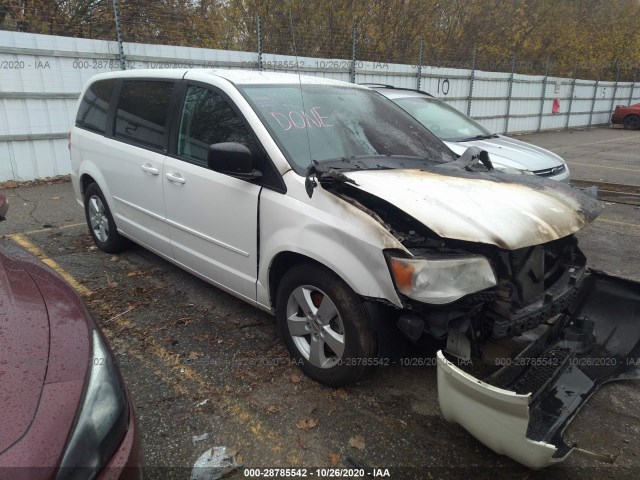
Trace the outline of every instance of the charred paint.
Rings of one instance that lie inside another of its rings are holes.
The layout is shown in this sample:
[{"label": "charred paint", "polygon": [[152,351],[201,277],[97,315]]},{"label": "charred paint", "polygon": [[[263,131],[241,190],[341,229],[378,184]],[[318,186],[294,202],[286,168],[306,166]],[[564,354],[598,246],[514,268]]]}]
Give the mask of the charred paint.
[{"label": "charred paint", "polygon": [[470,172],[449,165],[428,168],[430,170],[407,169],[346,172],[346,176],[356,182],[358,188],[391,203],[442,237],[473,242],[496,245],[501,248],[511,250],[549,242],[575,233],[595,219],[602,209],[598,201],[564,184],[545,179],[486,172]]}]

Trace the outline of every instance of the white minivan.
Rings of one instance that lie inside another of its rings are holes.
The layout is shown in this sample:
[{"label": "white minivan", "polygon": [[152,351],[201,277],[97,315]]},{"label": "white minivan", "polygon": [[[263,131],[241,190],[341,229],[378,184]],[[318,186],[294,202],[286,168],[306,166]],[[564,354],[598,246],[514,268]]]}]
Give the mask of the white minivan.
[{"label": "white minivan", "polygon": [[[472,147],[459,157],[400,107],[366,87],[316,77],[240,70],[137,70],[93,76],[82,93],[70,139],[73,186],[96,244],[106,252],[119,252],[132,240],[214,285],[274,315],[290,353],[310,377],[334,387],[358,380],[369,367],[392,363],[398,339],[417,342],[427,335],[443,342],[438,358],[439,394],[444,417],[461,424],[491,447],[531,466],[545,466],[562,446],[546,443],[575,413],[580,403],[540,416],[545,423],[530,433],[520,427],[539,404],[525,401],[521,391],[536,391],[536,402],[555,394],[565,378],[555,370],[536,371],[545,362],[492,362],[491,378],[472,379],[467,362],[495,360],[496,346],[529,331],[527,354],[537,358],[563,354],[557,369],[574,366],[565,359],[601,351],[613,336],[599,336],[597,330],[637,315],[637,285],[590,271],[573,234],[593,220],[601,210],[598,202],[560,181],[494,171],[488,153]],[[600,385],[600,372],[588,371],[572,388],[576,398],[585,398]],[[625,330],[625,347],[615,344],[615,355],[631,355],[637,327]],[[522,418],[512,429],[499,415]],[[527,383],[528,375],[545,381]]]}]

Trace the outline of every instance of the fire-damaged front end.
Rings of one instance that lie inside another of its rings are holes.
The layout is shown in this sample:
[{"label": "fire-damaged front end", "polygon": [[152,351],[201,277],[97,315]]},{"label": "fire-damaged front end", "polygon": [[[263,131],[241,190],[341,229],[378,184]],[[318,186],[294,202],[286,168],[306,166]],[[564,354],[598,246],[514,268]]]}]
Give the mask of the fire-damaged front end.
[{"label": "fire-damaged front end", "polygon": [[[437,250],[439,255],[464,256],[468,258],[482,258],[493,272],[495,285],[477,292],[468,294],[455,301],[440,305],[421,302],[406,298],[408,312],[400,317],[398,327],[410,338],[417,340],[424,332],[434,337],[447,339],[446,352],[464,360],[483,357],[488,343],[521,335],[533,329],[566,309],[577,296],[586,275],[586,259],[578,247],[575,237],[570,236],[541,245],[526,247],[511,251],[492,246],[445,240],[446,248]],[[414,257],[435,257],[437,252],[419,248],[409,248]]]},{"label": "fire-damaged front end", "polygon": [[375,217],[405,248],[385,251],[390,273],[402,303],[398,317],[398,327],[410,340],[419,341],[425,334],[446,341],[446,347],[438,353],[438,388],[442,414],[448,421],[458,423],[490,448],[535,469],[563,460],[573,447],[562,442],[561,433],[589,396],[607,381],[638,376],[636,366],[640,352],[640,284],[589,270],[574,233],[595,219],[601,208],[596,200],[558,182],[521,178],[473,170],[454,164],[419,169],[395,168],[383,163],[375,169],[356,168],[343,173],[332,169],[315,172],[324,188]]}]

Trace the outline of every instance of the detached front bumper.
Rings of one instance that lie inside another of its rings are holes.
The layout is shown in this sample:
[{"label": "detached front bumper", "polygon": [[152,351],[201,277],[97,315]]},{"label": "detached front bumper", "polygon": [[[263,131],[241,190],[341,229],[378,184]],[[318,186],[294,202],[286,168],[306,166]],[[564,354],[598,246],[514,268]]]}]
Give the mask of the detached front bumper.
[{"label": "detached front bumper", "polygon": [[438,392],[441,411],[446,420],[461,425],[480,441],[499,454],[503,454],[533,469],[539,469],[564,460],[576,446],[565,444],[562,438],[564,430],[586,401],[605,383],[615,380],[640,378],[640,283],[634,282],[592,271],[586,279],[578,297],[572,306],[546,328],[545,332],[513,358],[500,359],[501,368],[487,377],[479,379],[464,371],[446,358],[442,352],[438,352]]}]

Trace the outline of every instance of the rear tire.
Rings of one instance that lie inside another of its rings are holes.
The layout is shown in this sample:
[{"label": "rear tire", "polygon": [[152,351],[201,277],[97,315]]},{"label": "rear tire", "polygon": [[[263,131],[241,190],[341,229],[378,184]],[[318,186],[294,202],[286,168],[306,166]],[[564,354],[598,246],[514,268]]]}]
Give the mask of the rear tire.
[{"label": "rear tire", "polygon": [[280,332],[289,351],[296,362],[309,377],[328,386],[337,387],[352,383],[361,378],[375,362],[375,337],[360,298],[345,282],[332,272],[320,266],[306,263],[294,266],[283,277],[278,287],[276,298],[276,316]]},{"label": "rear tire", "polygon": [[623,125],[625,129],[639,129],[640,127],[640,116],[636,115],[628,115],[624,118],[623,123]]},{"label": "rear tire", "polygon": [[107,203],[101,190],[96,183],[92,183],[85,189],[84,196],[85,215],[90,233],[96,245],[103,251],[107,253],[117,253],[122,251],[130,246],[130,241],[118,233],[114,220]]}]

